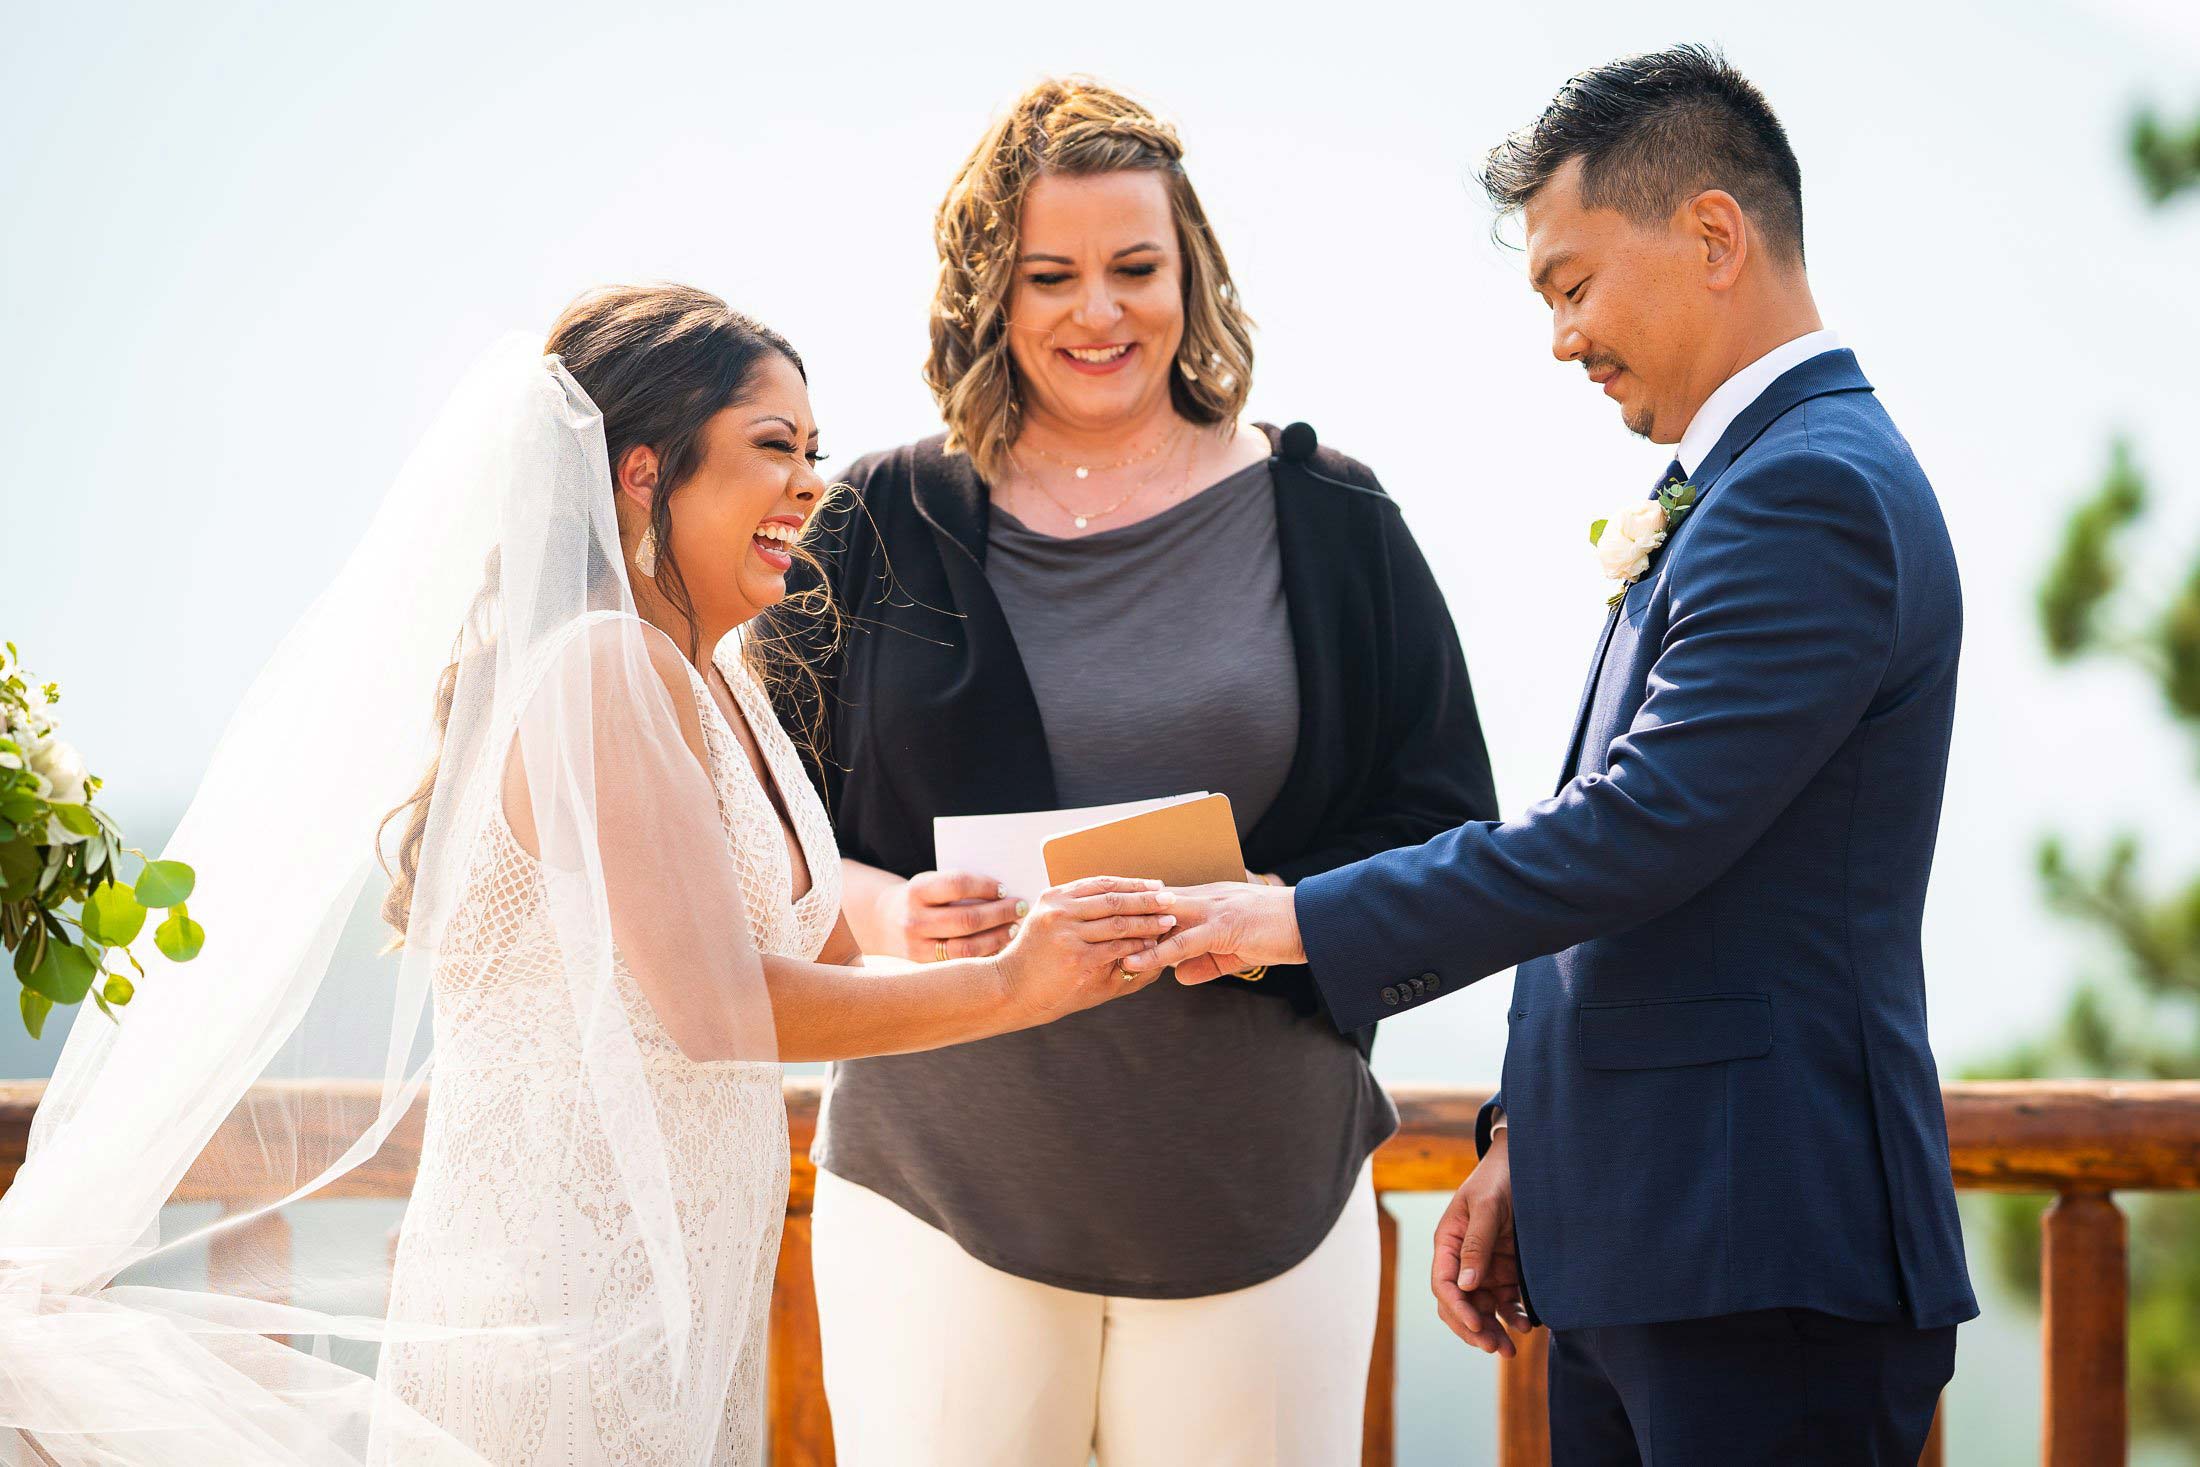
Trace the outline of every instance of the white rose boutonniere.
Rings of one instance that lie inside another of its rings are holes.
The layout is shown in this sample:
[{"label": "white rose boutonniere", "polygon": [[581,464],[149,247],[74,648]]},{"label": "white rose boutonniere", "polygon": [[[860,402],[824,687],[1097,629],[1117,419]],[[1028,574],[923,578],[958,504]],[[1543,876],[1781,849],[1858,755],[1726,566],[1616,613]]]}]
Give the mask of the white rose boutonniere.
[{"label": "white rose boutonniere", "polygon": [[1620,588],[1607,603],[1616,607],[1628,588],[1647,573],[1653,560],[1697,500],[1699,491],[1690,483],[1677,483],[1661,488],[1653,498],[1633,503],[1612,518],[1596,520],[1590,528],[1590,539],[1605,577],[1620,582]]}]

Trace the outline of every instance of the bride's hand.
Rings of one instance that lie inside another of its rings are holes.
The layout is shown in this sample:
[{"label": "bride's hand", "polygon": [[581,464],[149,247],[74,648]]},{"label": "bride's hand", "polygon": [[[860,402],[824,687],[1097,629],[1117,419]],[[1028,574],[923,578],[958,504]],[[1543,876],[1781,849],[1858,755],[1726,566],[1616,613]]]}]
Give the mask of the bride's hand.
[{"label": "bride's hand", "polygon": [[1047,890],[1032,906],[1015,939],[996,959],[1003,976],[1007,1003],[1030,1025],[1041,1024],[1141,989],[1159,975],[1160,970],[1127,974],[1120,966],[1124,959],[1152,949],[1156,940],[1174,928],[1177,920],[1168,910],[1176,898],[1157,881],[1096,876]]}]

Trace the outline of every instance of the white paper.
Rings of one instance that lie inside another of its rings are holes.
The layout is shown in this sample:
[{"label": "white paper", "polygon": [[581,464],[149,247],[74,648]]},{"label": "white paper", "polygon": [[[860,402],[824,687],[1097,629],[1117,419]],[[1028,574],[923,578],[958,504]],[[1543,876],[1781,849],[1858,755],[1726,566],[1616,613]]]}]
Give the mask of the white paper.
[{"label": "white paper", "polygon": [[935,818],[935,866],[941,872],[972,872],[999,881],[1010,898],[1037,898],[1049,885],[1044,854],[1044,842],[1056,836],[1119,819],[1208,797],[1208,792],[1202,791],[1170,797],[1102,806],[990,815]]}]

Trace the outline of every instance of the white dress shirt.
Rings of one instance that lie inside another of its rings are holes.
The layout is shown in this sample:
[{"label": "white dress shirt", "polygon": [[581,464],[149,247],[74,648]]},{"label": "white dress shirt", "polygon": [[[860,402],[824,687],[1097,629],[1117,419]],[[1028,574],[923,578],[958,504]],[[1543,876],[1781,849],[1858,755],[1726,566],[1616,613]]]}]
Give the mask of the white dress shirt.
[{"label": "white dress shirt", "polygon": [[1730,425],[1779,377],[1809,359],[1840,348],[1841,344],[1835,332],[1822,329],[1795,338],[1771,350],[1732,375],[1707,398],[1686,429],[1674,454],[1686,475],[1693,475]]},{"label": "white dress shirt", "polygon": [[[1841,347],[1837,334],[1823,328],[1795,338],[1775,348],[1737,371],[1709,396],[1686,428],[1674,455],[1685,476],[1692,476],[1732,423],[1777,379],[1799,364]],[[1492,1136],[1509,1128],[1501,1107],[1493,1117]]]}]

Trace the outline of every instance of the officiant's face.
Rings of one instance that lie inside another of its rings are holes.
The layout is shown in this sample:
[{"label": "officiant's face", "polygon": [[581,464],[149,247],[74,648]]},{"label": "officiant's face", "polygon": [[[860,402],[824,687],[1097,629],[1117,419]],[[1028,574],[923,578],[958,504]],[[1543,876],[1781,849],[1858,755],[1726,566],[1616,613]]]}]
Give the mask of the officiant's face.
[{"label": "officiant's face", "polygon": [[1700,247],[1682,230],[1639,225],[1614,208],[1585,208],[1580,198],[1580,160],[1572,158],[1533,195],[1523,211],[1530,281],[1553,313],[1552,353],[1561,361],[1581,363],[1591,381],[1618,404],[1627,429],[1661,443],[1678,442],[1701,396],[1694,396],[1696,344],[1702,340],[1702,314],[1709,306]]},{"label": "officiant's face", "polygon": [[1166,183],[1159,172],[1123,170],[1088,176],[1042,176],[1028,190],[1019,225],[1018,266],[1008,299],[1010,350],[1027,412],[1088,432],[1136,426],[1169,402],[1169,375],[1184,331],[1183,270]]},{"label": "officiant's face", "polygon": [[673,546],[701,626],[707,629],[740,625],[786,597],[785,577],[793,563],[786,540],[804,527],[826,488],[818,471],[819,437],[802,374],[776,351],[756,367],[740,399],[709,418],[699,437],[700,461],[688,478],[673,491],[670,504]]}]

